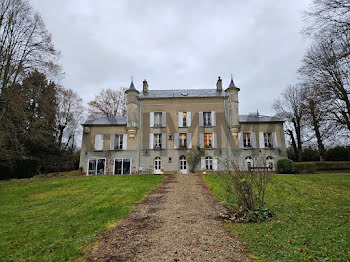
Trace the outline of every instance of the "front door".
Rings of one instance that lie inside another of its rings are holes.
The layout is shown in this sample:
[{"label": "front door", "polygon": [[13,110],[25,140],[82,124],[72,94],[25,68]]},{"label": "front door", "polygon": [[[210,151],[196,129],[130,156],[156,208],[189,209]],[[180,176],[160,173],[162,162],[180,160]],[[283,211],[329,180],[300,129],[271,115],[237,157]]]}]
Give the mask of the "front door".
[{"label": "front door", "polygon": [[185,174],[189,173],[187,171],[187,161],[185,156],[181,156],[180,159],[180,172],[181,174]]}]

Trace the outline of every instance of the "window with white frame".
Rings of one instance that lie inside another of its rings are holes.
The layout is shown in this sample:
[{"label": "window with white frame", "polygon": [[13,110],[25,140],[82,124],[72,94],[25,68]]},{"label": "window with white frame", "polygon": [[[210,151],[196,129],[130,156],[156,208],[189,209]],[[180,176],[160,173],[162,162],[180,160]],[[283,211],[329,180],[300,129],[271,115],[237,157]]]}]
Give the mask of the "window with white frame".
[{"label": "window with white frame", "polygon": [[180,156],[180,169],[182,170],[186,170],[187,168],[187,161],[185,156]]},{"label": "window with white frame", "polygon": [[253,161],[251,157],[249,156],[248,155],[245,159],[246,165],[248,170],[250,170],[253,165]]},{"label": "window with white frame", "polygon": [[105,171],[105,159],[89,159],[88,162],[88,175],[104,175]]},{"label": "window with white frame", "polygon": [[179,136],[179,144],[180,148],[186,148],[187,146],[187,133],[180,133]]},{"label": "window with white frame", "polygon": [[247,133],[243,133],[243,147],[246,148],[250,148],[252,146],[251,143],[251,133],[245,132]]},{"label": "window with white frame", "polygon": [[118,134],[116,135],[115,136],[115,140],[114,149],[123,149],[123,136],[122,134]]},{"label": "window with white frame", "polygon": [[212,112],[203,112],[203,122],[204,126],[212,126],[211,113]]},{"label": "window with white frame", "polygon": [[162,134],[154,134],[154,147],[157,148],[161,148],[162,146]]},{"label": "window with white frame", "polygon": [[212,133],[204,133],[204,147],[207,148],[212,148]]},{"label": "window with white frame", "polygon": [[186,127],[187,125],[187,112],[182,112],[182,127]]},{"label": "window with white frame", "polygon": [[264,144],[265,148],[272,148],[272,133],[270,132],[264,132]]},{"label": "window with white frame", "polygon": [[213,158],[211,156],[207,156],[205,159],[205,163],[207,171],[208,170],[213,170]]},{"label": "window with white frame", "polygon": [[271,170],[275,169],[274,168],[273,157],[269,156],[266,158],[266,166]]},{"label": "window with white frame", "polygon": [[156,157],[154,163],[154,169],[156,170],[160,170],[161,168],[161,158],[160,157]]},{"label": "window with white frame", "polygon": [[162,127],[162,112],[154,112],[154,127]]}]

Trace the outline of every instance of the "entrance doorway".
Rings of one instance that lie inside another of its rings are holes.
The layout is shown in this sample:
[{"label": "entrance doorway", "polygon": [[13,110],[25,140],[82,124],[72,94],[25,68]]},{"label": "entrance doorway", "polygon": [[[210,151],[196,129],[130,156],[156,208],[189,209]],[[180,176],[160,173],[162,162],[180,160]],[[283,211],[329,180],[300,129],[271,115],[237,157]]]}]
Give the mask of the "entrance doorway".
[{"label": "entrance doorway", "polygon": [[129,159],[115,159],[114,162],[114,174],[117,175],[125,175],[130,174],[131,164],[131,160]]},{"label": "entrance doorway", "polygon": [[180,156],[180,173],[182,174],[186,174],[188,173],[187,168],[187,161],[185,156]]}]

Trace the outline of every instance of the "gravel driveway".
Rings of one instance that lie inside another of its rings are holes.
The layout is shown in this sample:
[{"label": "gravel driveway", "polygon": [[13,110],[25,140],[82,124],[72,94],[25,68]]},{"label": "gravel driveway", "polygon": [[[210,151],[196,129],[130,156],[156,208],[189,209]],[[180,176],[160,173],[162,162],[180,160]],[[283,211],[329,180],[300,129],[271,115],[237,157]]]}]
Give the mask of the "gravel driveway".
[{"label": "gravel driveway", "polygon": [[146,199],[135,207],[132,212],[115,227],[103,234],[101,241],[87,261],[186,261],[248,261],[242,250],[242,245],[225,230],[223,222],[217,218],[220,212],[225,212],[225,208],[209,194],[206,185],[201,176],[195,175],[168,175]]}]

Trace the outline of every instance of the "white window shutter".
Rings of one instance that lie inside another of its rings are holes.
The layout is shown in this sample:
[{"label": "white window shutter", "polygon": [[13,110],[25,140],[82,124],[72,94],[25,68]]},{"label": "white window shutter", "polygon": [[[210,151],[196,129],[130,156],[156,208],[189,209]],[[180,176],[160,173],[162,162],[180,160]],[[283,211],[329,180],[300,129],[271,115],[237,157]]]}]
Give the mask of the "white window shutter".
[{"label": "white window shutter", "polygon": [[192,148],[192,137],[191,133],[187,133],[187,142],[188,148]]},{"label": "white window shutter", "polygon": [[166,149],[166,143],[167,141],[166,136],[167,134],[166,133],[162,133],[161,140],[162,140],[162,144],[161,145],[162,149]]},{"label": "white window shutter", "polygon": [[127,134],[123,134],[123,146],[122,144],[123,148],[121,149],[126,150],[127,150],[127,145],[128,135]]},{"label": "white window shutter", "polygon": [[174,147],[175,149],[179,148],[179,133],[174,133]]},{"label": "white window shutter", "polygon": [[149,135],[149,149],[153,149],[154,144],[153,139],[154,141],[154,134],[152,133],[150,134]]},{"label": "white window shutter", "polygon": [[218,168],[218,159],[217,158],[213,158],[213,169],[215,172]]},{"label": "white window shutter", "polygon": [[206,166],[205,162],[205,158],[203,157],[201,157],[201,170],[203,170],[203,168],[207,167]]},{"label": "white window shutter", "polygon": [[154,127],[154,112],[150,112],[150,127]]},{"label": "white window shutter", "polygon": [[243,148],[244,147],[243,144],[243,137],[242,132],[239,132],[238,134],[238,138],[239,148]]},{"label": "white window shutter", "polygon": [[265,148],[264,137],[264,133],[263,132],[259,132],[259,142],[260,148]]},{"label": "white window shutter", "polygon": [[166,112],[162,112],[162,127],[166,127]]},{"label": "white window shutter", "polygon": [[204,126],[203,119],[203,112],[199,112],[199,126],[202,127]]},{"label": "white window shutter", "polygon": [[115,135],[113,134],[111,135],[110,136],[110,150],[114,150],[115,140]]},{"label": "white window shutter", "polygon": [[183,127],[183,112],[178,112],[178,125],[179,127]]},{"label": "white window shutter", "polygon": [[212,124],[211,122],[212,126],[216,126],[216,112],[215,111],[211,111],[211,116],[212,122],[211,120]]},{"label": "white window shutter", "polygon": [[213,148],[217,148],[217,138],[216,133],[213,132],[212,135],[212,146]]},{"label": "white window shutter", "polygon": [[257,146],[256,141],[256,137],[255,132],[251,132],[251,142],[252,148],[256,148]]},{"label": "white window shutter", "polygon": [[95,150],[103,150],[103,134],[98,134],[96,135],[95,136]]},{"label": "white window shutter", "polygon": [[276,132],[272,132],[273,144],[273,148],[278,148],[277,136]]},{"label": "white window shutter", "polygon": [[199,140],[200,148],[204,148],[204,133],[199,133]]},{"label": "white window shutter", "polygon": [[191,125],[191,112],[187,112],[186,119],[187,128],[188,127],[192,126]]}]

